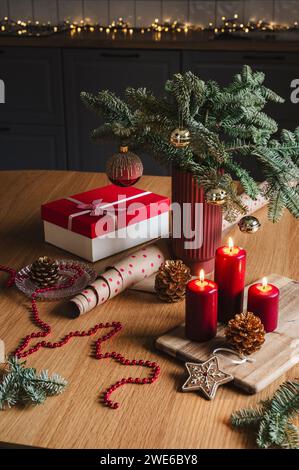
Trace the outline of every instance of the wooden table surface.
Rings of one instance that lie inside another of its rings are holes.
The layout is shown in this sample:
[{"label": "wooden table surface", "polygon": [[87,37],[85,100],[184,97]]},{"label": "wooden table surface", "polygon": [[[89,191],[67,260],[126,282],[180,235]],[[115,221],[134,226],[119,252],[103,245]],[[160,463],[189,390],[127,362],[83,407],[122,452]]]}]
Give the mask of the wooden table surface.
[{"label": "wooden table surface", "polygon": [[[125,366],[115,363],[112,359],[97,361],[91,357],[91,349],[95,338],[79,338],[56,350],[42,349],[28,358],[28,365],[59,373],[69,381],[69,386],[61,396],[48,398],[45,404],[37,407],[15,408],[1,412],[0,443],[58,448],[252,448],[254,443],[247,435],[233,431],[228,424],[232,411],[253,405],[273,392],[285,379],[299,377],[299,367],[295,367],[258,395],[249,396],[229,385],[220,388],[214,401],[208,402],[195,393],[184,394],[179,391],[185,377],[183,365],[155,350],[153,346],[154,339],[184,320],[184,303],[170,305],[161,303],[154,295],[127,291],[85,316],[74,320],[66,318],[63,313],[64,301],[57,303],[40,303],[41,316],[52,325],[52,340],[56,340],[70,330],[85,329],[97,322],[121,321],[125,328],[102,349],[115,350],[130,358],[141,358],[158,361],[162,370],[160,379],[153,385],[128,385],[115,392],[114,398],[122,404],[118,410],[109,410],[99,402],[99,392],[129,373]],[[42,254],[58,257],[69,257],[73,256],[44,243],[40,212],[41,203],[107,184],[106,175],[92,173],[25,171],[21,172],[0,172],[0,244],[1,250],[0,263],[19,268],[29,263]],[[244,246],[248,252],[247,283],[266,274],[275,273],[299,279],[298,239],[299,225],[287,212],[279,224],[274,225],[266,220],[266,208],[256,213],[262,223],[262,229],[254,236],[246,236],[234,228],[231,232],[236,244]],[[7,352],[12,351],[24,335],[35,329],[30,320],[29,301],[14,288],[8,290],[4,286],[5,275],[0,276],[0,336],[6,343]],[[166,195],[170,195],[170,178],[145,176],[140,180],[139,187]],[[106,262],[98,262],[95,268],[100,270]],[[138,371],[131,367],[129,374],[137,375]]]}]

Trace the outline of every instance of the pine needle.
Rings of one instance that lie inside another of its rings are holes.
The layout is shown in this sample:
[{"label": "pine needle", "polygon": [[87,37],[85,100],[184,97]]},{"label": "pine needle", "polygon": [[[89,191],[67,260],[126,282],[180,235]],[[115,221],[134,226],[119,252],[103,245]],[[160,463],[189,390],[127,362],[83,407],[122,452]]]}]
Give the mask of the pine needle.
[{"label": "pine needle", "polygon": [[263,448],[290,448],[299,449],[299,430],[290,420],[294,418],[299,412],[299,381],[287,381],[280,386],[271,399],[260,402],[258,407],[255,409],[252,408],[240,410],[232,414],[231,419],[231,423],[234,428],[248,429],[255,434],[258,447]]},{"label": "pine needle", "polygon": [[53,396],[62,393],[67,385],[67,381],[56,373],[49,377],[48,371],[42,371],[37,375],[35,368],[26,368],[24,363],[19,362],[15,356],[11,356],[8,360],[9,371],[5,373],[4,377],[0,385],[0,410],[3,410],[8,407],[9,408],[17,404],[42,404],[48,396]]}]

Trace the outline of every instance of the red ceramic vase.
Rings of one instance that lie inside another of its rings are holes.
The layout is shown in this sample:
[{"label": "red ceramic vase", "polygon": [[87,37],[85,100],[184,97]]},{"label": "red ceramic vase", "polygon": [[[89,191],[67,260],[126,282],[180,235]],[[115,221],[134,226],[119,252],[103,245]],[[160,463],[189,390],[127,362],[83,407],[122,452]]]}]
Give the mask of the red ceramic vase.
[{"label": "red ceramic vase", "polygon": [[[198,275],[201,268],[207,273],[211,273],[214,269],[214,261],[216,249],[221,245],[222,227],[222,213],[221,208],[205,202],[204,191],[193,177],[191,173],[178,170],[173,167],[172,174],[172,203],[177,203],[181,210],[181,217],[178,217],[176,209],[173,211],[172,226],[172,248],[173,254],[177,259],[182,259],[185,264],[190,267],[193,275]],[[196,240],[195,243],[191,243],[187,245],[190,240]],[[183,205],[187,203],[185,206],[185,215]]]}]

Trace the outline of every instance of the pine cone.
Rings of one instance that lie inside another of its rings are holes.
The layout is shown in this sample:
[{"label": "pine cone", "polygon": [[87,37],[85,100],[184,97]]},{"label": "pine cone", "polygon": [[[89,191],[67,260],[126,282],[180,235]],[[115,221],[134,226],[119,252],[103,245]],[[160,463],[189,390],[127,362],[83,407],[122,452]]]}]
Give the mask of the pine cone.
[{"label": "pine cone", "polygon": [[32,264],[29,275],[30,279],[36,284],[41,287],[47,287],[56,285],[60,276],[59,273],[59,266],[57,261],[50,258],[46,256],[40,257]]},{"label": "pine cone", "polygon": [[261,347],[265,340],[265,332],[264,327],[259,317],[250,312],[244,312],[246,313],[237,314],[234,318],[229,321],[225,332],[227,340],[241,353],[249,355],[261,348]]},{"label": "pine cone", "polygon": [[157,294],[160,299],[166,302],[177,302],[183,300],[185,295],[186,287],[187,282],[191,279],[191,275],[190,270],[181,260],[166,260],[160,267],[155,279],[155,289]]}]

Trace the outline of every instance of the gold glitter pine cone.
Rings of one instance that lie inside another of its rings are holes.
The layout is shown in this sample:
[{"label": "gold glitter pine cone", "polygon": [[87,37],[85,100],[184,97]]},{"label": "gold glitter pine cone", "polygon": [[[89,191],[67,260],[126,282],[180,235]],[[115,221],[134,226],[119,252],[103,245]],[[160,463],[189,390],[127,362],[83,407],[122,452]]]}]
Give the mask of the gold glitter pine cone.
[{"label": "gold glitter pine cone", "polygon": [[42,256],[44,257],[40,257],[32,264],[29,275],[30,279],[36,284],[41,287],[48,287],[56,285],[60,277],[59,270],[59,266],[57,261],[46,256]]},{"label": "gold glitter pine cone", "polygon": [[243,312],[245,313],[238,314],[232,319],[228,323],[225,333],[227,339],[241,354],[249,355],[260,349],[265,340],[265,332],[264,327],[259,317],[250,312]]},{"label": "gold glitter pine cone", "polygon": [[165,302],[177,302],[183,300],[185,296],[187,282],[191,279],[191,273],[189,268],[180,260],[166,260],[160,267],[155,279],[155,290],[159,298],[160,299]]}]

